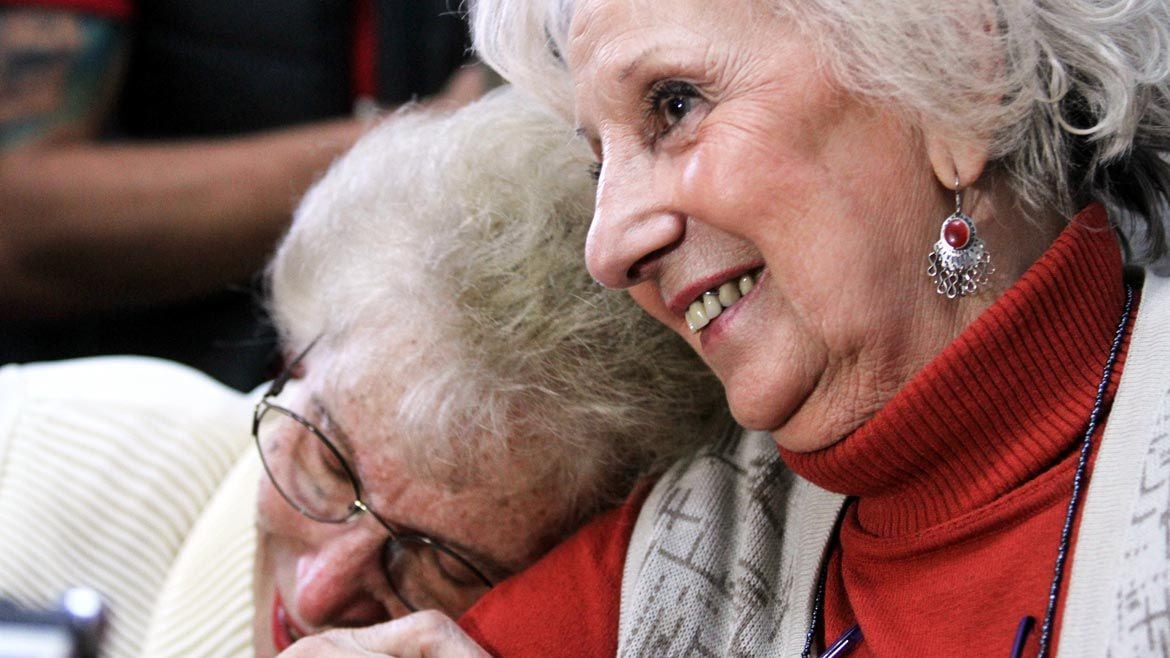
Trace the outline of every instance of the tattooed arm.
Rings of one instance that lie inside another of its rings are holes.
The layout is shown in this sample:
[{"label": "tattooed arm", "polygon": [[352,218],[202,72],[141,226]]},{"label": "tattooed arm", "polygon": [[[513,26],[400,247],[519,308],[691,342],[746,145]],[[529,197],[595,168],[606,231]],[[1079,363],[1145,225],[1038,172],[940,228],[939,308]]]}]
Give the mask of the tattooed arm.
[{"label": "tattooed arm", "polygon": [[8,149],[28,141],[80,138],[92,135],[95,128],[94,122],[102,117],[120,68],[124,38],[117,24],[101,19],[52,11],[0,9],[0,149]]},{"label": "tattooed arm", "polygon": [[120,78],[128,37],[116,22],[69,11],[0,8],[0,306],[8,318],[48,317],[194,296],[246,278],[258,271],[288,221],[292,207],[315,175],[361,134],[357,121],[344,120],[232,139],[150,144],[96,142],[98,130],[106,119]]}]

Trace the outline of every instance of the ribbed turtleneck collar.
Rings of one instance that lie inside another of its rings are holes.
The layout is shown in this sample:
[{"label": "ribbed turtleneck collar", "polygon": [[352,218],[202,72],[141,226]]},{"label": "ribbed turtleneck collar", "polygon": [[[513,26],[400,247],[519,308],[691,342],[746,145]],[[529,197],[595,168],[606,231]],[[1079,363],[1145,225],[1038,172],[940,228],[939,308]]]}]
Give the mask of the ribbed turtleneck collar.
[{"label": "ribbed turtleneck collar", "polygon": [[857,518],[868,533],[889,537],[919,532],[998,499],[1059,462],[1073,448],[1086,426],[1124,301],[1121,255],[1102,206],[1094,204],[1078,214],[1039,260],[1011,288],[912,379],[870,420],[843,440],[823,450],[807,453],[781,452],[786,463],[801,476],[824,488],[858,497]]}]

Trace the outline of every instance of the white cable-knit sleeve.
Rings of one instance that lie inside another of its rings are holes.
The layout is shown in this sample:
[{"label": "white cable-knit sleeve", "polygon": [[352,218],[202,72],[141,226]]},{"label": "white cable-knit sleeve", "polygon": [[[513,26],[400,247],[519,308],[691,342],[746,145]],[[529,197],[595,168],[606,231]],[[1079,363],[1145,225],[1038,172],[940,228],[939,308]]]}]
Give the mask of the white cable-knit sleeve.
[{"label": "white cable-knit sleeve", "polygon": [[28,605],[48,605],[70,586],[89,586],[101,593],[109,606],[110,620],[103,656],[137,656],[160,590],[189,531],[232,465],[250,445],[250,399],[189,368],[158,360],[133,357],[103,358],[0,368],[0,595]]}]

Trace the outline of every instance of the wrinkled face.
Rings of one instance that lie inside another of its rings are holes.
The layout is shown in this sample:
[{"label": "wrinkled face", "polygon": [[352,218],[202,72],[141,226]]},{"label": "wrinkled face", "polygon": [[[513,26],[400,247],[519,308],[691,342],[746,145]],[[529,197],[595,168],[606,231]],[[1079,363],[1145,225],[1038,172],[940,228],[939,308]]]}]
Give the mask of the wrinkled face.
[{"label": "wrinkled face", "polygon": [[[311,421],[336,445],[363,485],[362,500],[391,526],[406,533],[425,534],[459,553],[495,584],[531,563],[554,542],[563,509],[529,485],[438,483],[424,480],[396,449],[396,437],[370,431],[378,407],[387,408],[392,403],[365,390],[354,396],[325,385],[319,375],[329,353],[310,353],[304,362],[306,379],[292,383],[274,401]],[[292,508],[265,475],[258,486],[258,538],[254,591],[254,641],[257,657],[273,656],[300,637],[334,627],[371,625],[410,612],[391,590],[382,565],[389,531],[364,512],[347,523],[331,524],[314,521]],[[523,465],[515,464],[505,467],[495,480],[504,483],[525,483]],[[318,464],[323,473],[338,466],[326,455]],[[446,609],[447,614],[458,616],[464,609]]]},{"label": "wrinkled face", "polygon": [[831,444],[865,420],[953,334],[955,319],[939,303],[923,270],[941,220],[953,209],[953,195],[937,180],[921,134],[893,113],[882,111],[844,92],[819,69],[811,48],[790,23],[761,3],[696,0],[582,0],[572,22],[567,55],[574,81],[579,125],[602,162],[596,212],[585,255],[592,275],[609,287],[628,287],[642,307],[686,338],[721,378],[737,421],[750,428],[770,430],[783,447],[804,451]]}]

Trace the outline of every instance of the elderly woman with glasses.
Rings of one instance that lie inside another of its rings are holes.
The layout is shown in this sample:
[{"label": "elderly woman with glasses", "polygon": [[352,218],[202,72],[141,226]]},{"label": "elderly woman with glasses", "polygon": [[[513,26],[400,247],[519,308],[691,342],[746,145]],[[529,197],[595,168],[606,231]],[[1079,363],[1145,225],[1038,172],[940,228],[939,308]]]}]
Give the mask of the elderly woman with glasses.
[{"label": "elderly woman with glasses", "polygon": [[[504,89],[453,114],[398,114],[369,133],[308,192],[270,268],[271,307],[289,357],[287,371],[254,396],[238,396],[175,366],[133,358],[6,368],[0,376],[0,595],[39,604],[69,585],[89,585],[105,596],[111,614],[105,656],[273,655],[328,629],[362,627],[430,608],[457,617],[491,588],[529,565],[589,518],[624,498],[638,480],[728,421],[719,387],[680,340],[651,321],[623,295],[597,286],[578,261],[593,204],[588,155],[572,144],[571,131],[525,96]],[[252,450],[237,460],[247,426],[246,405],[252,408]],[[622,521],[611,512],[593,521],[620,530]]]}]

